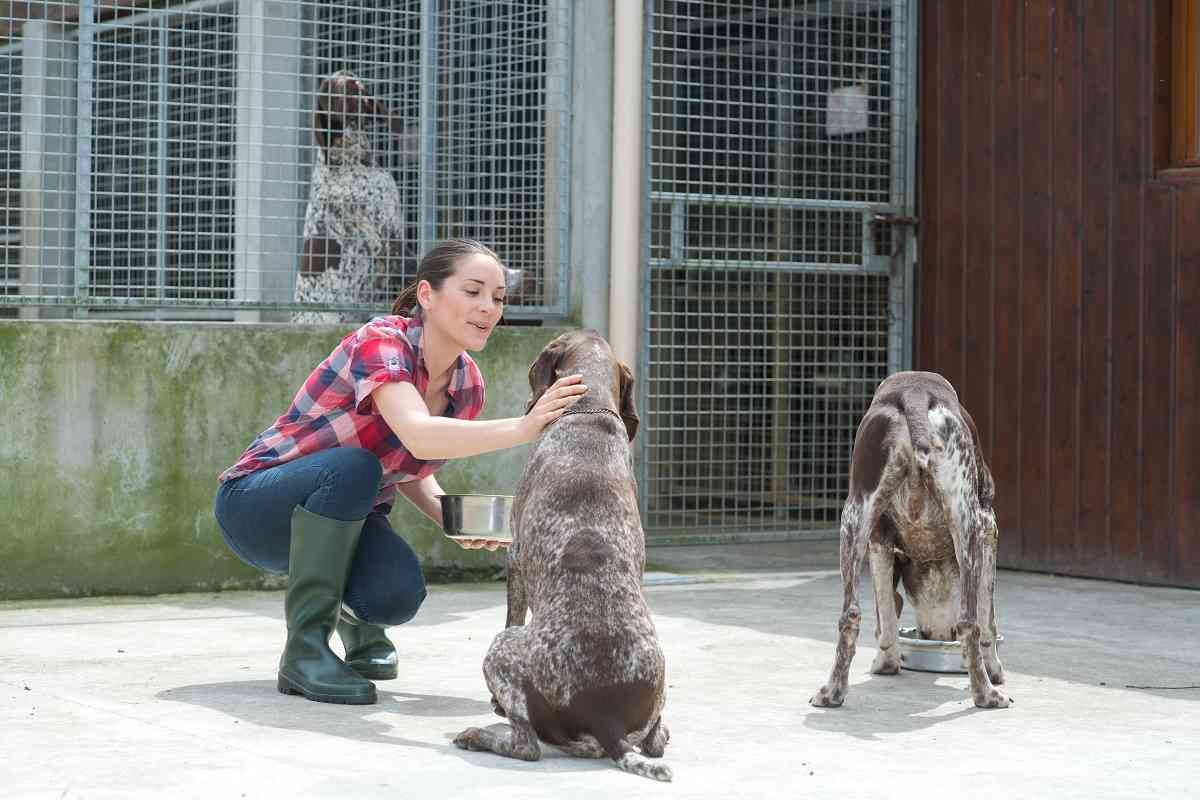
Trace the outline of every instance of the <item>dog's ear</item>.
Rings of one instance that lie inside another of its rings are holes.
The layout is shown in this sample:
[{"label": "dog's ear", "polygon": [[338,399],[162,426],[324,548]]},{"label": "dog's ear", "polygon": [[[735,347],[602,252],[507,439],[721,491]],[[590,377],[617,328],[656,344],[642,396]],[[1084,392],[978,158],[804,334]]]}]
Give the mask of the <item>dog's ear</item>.
[{"label": "dog's ear", "polygon": [[631,370],[623,363],[619,363],[620,378],[619,395],[619,403],[620,415],[625,424],[629,440],[632,441],[637,431],[640,421],[635,409],[633,392],[634,380]]},{"label": "dog's ear", "polygon": [[560,340],[556,339],[546,346],[529,368],[528,377],[531,392],[525,408],[525,414],[529,412],[545,391],[554,383],[557,378],[556,370],[563,353],[563,346]]},{"label": "dog's ear", "polygon": [[330,104],[332,99],[331,94],[331,83],[329,78],[324,78],[317,89],[313,122],[313,131],[316,144],[324,151],[328,149],[331,138]]}]

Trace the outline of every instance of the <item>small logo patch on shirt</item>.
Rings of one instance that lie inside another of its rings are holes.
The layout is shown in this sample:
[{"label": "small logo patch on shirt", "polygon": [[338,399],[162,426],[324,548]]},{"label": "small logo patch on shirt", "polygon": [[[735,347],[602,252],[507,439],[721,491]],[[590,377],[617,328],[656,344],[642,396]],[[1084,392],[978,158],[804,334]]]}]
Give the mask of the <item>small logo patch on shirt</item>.
[{"label": "small logo patch on shirt", "polygon": [[400,372],[402,369],[401,361],[398,357],[394,356],[389,358],[388,358],[385,364],[386,369],[391,372]]}]

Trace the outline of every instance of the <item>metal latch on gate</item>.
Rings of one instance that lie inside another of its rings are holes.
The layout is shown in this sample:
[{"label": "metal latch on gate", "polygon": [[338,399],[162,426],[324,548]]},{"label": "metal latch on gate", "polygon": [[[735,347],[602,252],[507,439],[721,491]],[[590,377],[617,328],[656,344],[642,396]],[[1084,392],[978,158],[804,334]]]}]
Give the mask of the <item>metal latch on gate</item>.
[{"label": "metal latch on gate", "polygon": [[910,233],[915,233],[919,220],[916,216],[904,215],[890,209],[874,211],[868,218],[868,234],[871,244],[871,260],[880,271],[890,271],[894,268],[897,258],[901,253]]},{"label": "metal latch on gate", "polygon": [[[918,223],[918,218],[914,216],[906,216],[890,211],[881,211],[874,213],[871,219],[871,224],[877,244],[876,252],[881,255],[895,256],[899,251],[903,243],[903,236],[897,234],[897,228],[911,229],[914,233]],[[890,246],[882,247],[878,245],[887,245],[890,237]]]}]

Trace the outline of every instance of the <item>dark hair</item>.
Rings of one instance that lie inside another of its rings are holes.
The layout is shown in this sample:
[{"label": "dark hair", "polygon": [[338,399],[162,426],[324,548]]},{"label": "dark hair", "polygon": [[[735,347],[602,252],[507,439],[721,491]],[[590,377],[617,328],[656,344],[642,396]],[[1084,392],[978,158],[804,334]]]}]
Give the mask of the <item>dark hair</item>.
[{"label": "dark hair", "polygon": [[417,287],[422,280],[428,281],[433,289],[439,290],[447,277],[454,275],[458,263],[462,258],[477,254],[485,255],[495,260],[501,267],[505,275],[506,285],[511,285],[519,271],[505,268],[496,253],[485,245],[477,241],[469,239],[458,238],[444,241],[436,245],[421,259],[416,276],[395,299],[392,306],[392,314],[401,315],[410,311],[417,306]]}]

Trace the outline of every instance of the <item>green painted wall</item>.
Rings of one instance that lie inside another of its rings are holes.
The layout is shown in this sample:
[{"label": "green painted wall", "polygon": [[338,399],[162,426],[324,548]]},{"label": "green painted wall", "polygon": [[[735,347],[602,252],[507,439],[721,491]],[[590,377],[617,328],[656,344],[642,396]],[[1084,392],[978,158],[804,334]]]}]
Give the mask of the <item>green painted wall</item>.
[{"label": "green painted wall", "polygon": [[[211,510],[217,475],[284,409],[307,374],[339,341],[345,329],[262,324],[0,321],[0,599],[165,592],[278,586],[281,582],[239,562],[224,546]],[[562,329],[539,327],[503,327],[494,333],[487,349],[475,355],[488,384],[487,419],[521,414],[528,392],[527,369],[542,347]],[[393,525],[416,549],[431,576],[489,571],[501,563],[498,554],[462,550],[400,498],[391,516]],[[446,465],[438,479],[448,492],[512,493],[528,451],[526,446]]]}]

